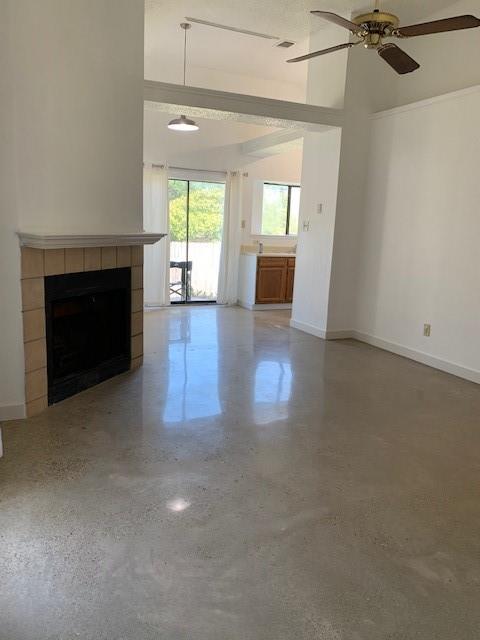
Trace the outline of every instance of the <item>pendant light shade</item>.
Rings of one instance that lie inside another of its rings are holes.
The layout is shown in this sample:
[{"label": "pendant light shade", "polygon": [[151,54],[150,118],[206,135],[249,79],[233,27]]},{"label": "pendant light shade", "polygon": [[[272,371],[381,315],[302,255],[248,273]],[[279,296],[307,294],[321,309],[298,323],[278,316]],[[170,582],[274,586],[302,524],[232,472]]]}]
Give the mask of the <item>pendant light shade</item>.
[{"label": "pendant light shade", "polygon": [[170,130],[186,132],[195,131],[199,130],[199,126],[195,122],[194,120],[186,118],[186,115],[181,115],[180,118],[176,118],[170,121],[167,126]]},{"label": "pendant light shade", "polygon": [[[182,132],[191,132],[199,130],[199,127],[194,120],[188,118],[184,115],[181,115],[180,118],[176,118],[170,121],[167,126],[170,130]],[[184,50],[183,73],[183,86],[186,86],[186,75],[187,53],[187,32],[191,27],[191,23],[181,23],[180,26],[184,31]]]}]

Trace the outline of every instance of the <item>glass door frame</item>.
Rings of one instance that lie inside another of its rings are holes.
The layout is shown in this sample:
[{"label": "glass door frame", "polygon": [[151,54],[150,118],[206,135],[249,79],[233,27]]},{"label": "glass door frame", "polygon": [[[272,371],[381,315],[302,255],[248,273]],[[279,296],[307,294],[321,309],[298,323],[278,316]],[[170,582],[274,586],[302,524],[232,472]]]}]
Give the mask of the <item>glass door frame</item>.
[{"label": "glass door frame", "polygon": [[174,180],[178,182],[187,182],[186,205],[186,259],[185,261],[187,265],[186,273],[186,277],[185,300],[180,300],[170,301],[170,305],[208,305],[217,304],[217,300],[194,300],[188,299],[189,291],[191,291],[191,275],[188,270],[189,254],[189,230],[190,208],[190,182],[201,182],[215,184],[225,184],[225,183],[212,180],[203,180],[187,178],[183,178],[169,177],[168,180]]}]

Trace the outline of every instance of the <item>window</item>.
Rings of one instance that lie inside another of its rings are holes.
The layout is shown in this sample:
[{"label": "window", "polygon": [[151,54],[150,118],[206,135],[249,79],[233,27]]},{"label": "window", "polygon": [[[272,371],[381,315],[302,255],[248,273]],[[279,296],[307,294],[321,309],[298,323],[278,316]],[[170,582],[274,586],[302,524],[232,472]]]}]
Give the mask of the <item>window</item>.
[{"label": "window", "polygon": [[271,183],[263,183],[263,190],[261,235],[297,235],[298,231],[299,210],[301,186]]}]

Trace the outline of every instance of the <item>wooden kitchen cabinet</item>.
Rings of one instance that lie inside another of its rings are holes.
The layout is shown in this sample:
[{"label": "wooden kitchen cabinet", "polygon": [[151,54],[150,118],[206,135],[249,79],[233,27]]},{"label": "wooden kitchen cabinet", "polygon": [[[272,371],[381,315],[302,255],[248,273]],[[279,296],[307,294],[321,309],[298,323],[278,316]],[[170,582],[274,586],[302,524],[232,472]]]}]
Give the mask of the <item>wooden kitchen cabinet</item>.
[{"label": "wooden kitchen cabinet", "polygon": [[295,267],[295,258],[279,257],[259,257],[257,261],[256,294],[256,304],[275,304],[288,303],[292,302]]},{"label": "wooden kitchen cabinet", "polygon": [[293,263],[293,266],[287,265],[286,282],[286,292],[285,301],[290,304],[293,300],[294,277],[295,275],[295,263]]}]

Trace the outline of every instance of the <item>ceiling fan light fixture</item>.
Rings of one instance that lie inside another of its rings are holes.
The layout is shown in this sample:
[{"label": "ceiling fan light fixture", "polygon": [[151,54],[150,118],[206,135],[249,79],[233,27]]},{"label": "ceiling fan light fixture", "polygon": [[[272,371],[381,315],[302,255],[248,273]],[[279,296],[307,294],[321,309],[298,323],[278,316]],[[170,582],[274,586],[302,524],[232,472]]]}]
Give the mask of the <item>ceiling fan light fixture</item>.
[{"label": "ceiling fan light fixture", "polygon": [[176,118],[171,120],[167,125],[168,129],[175,131],[188,132],[198,131],[199,127],[194,120],[188,118],[184,115],[181,115],[180,118]]}]

